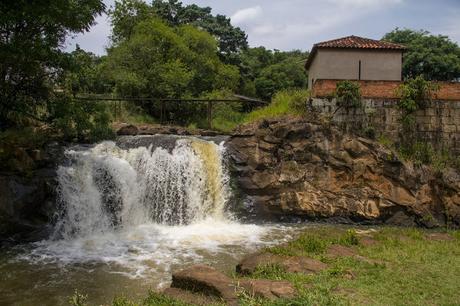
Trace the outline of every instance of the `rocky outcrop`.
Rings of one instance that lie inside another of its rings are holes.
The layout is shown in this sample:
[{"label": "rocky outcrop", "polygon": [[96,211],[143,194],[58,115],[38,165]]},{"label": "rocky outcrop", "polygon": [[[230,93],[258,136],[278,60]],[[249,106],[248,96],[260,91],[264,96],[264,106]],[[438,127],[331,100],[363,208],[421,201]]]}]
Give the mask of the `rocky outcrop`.
[{"label": "rocky outcrop", "polygon": [[267,120],[240,127],[228,142],[229,150],[233,160],[233,171],[240,187],[253,201],[255,209],[272,217],[283,218],[287,216],[318,219],[329,218],[340,221],[381,222],[400,225],[419,225],[434,227],[449,223],[456,226],[460,225],[460,173],[449,168],[440,174],[426,166],[416,167],[399,159],[393,152],[374,141],[345,133],[337,128],[299,118],[284,118]]},{"label": "rocky outcrop", "polygon": [[[28,152],[27,157],[22,157],[29,162],[27,169],[22,171],[0,171],[0,244],[18,241],[31,241],[45,238],[48,233],[48,229],[51,218],[56,211],[56,170],[63,157],[64,147],[56,143],[51,143],[42,150],[35,150]],[[23,168],[16,168],[20,170]]]}]

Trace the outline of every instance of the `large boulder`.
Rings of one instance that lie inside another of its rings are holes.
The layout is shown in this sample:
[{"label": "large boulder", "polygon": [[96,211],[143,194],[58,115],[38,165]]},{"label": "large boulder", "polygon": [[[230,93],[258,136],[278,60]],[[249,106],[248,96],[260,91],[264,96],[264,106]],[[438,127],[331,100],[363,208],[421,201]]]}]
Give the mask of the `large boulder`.
[{"label": "large boulder", "polygon": [[236,288],[232,280],[227,276],[211,267],[204,265],[195,265],[183,270],[173,273],[171,288],[177,288],[200,293],[221,298],[230,304],[235,304],[237,300],[237,295]]},{"label": "large boulder", "polygon": [[453,169],[448,169],[441,175],[429,167],[423,166],[416,167],[410,163],[400,160],[395,153],[375,141],[348,134],[333,126],[296,117],[266,120],[239,127],[227,143],[233,163],[232,170],[242,191],[249,196],[254,204],[254,210],[273,218],[299,217],[313,219],[331,218],[348,222],[385,223],[399,225],[420,225],[428,227],[442,226],[448,223],[455,226],[460,226],[460,173]]},{"label": "large boulder", "polygon": [[241,280],[238,285],[243,288],[250,296],[258,298],[263,298],[272,300],[280,298],[287,299],[292,298],[296,295],[296,291],[294,287],[290,282],[286,281],[277,281],[260,279],[254,280]]}]

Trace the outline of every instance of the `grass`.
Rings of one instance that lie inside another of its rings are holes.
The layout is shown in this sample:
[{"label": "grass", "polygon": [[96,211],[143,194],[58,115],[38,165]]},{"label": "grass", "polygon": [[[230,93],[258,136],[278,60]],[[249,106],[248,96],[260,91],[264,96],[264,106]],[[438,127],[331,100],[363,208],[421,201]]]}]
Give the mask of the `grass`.
[{"label": "grass", "polygon": [[286,115],[302,115],[305,110],[305,104],[309,96],[308,90],[294,89],[289,90],[284,90],[277,93],[273,98],[271,103],[267,106],[256,110],[246,115],[243,121],[244,123],[248,123],[263,119],[273,118]]},{"label": "grass", "polygon": [[[287,305],[457,305],[460,300],[460,231],[450,232],[457,239],[453,241],[432,241],[425,239],[424,231],[417,229],[381,228],[374,235],[377,245],[366,247],[357,245],[357,234],[353,231],[328,227],[317,229],[311,229],[289,244],[268,249],[267,251],[278,254],[307,256],[319,259],[329,264],[330,268],[320,274],[312,275],[302,275],[286,273],[280,269],[272,267],[264,267],[255,274],[256,277],[278,280],[287,280],[293,283],[299,291],[299,296],[292,301],[275,302],[263,301],[257,304],[249,298],[244,298],[243,305],[282,305],[283,302]],[[335,243],[355,247],[361,255],[375,262],[371,263],[351,258],[342,258],[332,259],[324,255],[327,246]],[[351,270],[357,278],[351,279],[343,277]]]},{"label": "grass", "polygon": [[[328,269],[313,275],[287,273],[279,265],[260,266],[251,277],[256,278],[276,280],[286,280],[292,283],[299,293],[294,299],[271,301],[253,297],[243,292],[240,296],[240,305],[249,306],[306,305],[458,305],[460,300],[460,231],[448,231],[455,240],[449,241],[437,241],[425,239],[428,231],[414,228],[377,227],[375,232],[368,232],[376,242],[373,246],[364,246],[359,243],[359,231],[347,226],[321,226],[310,228],[295,240],[285,245],[269,248],[264,251],[285,255],[307,256],[321,260],[329,265]],[[112,304],[116,306],[142,305],[147,306],[165,305],[186,306],[181,302],[172,300],[158,293],[150,292],[148,297],[140,304],[136,304],[126,299],[118,299]],[[359,254],[369,260],[346,257],[333,258],[326,256],[326,249],[334,243],[354,248]]]}]

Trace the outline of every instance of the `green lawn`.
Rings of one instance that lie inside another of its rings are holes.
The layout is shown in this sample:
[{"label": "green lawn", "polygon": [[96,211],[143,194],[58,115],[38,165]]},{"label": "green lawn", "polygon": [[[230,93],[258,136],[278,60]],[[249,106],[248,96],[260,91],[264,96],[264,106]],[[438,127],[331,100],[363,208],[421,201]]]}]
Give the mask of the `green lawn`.
[{"label": "green lawn", "polygon": [[[253,298],[243,294],[239,297],[241,305],[372,305],[460,305],[460,231],[446,231],[453,240],[431,240],[426,236],[434,232],[421,229],[378,227],[372,229],[341,226],[320,226],[309,229],[295,240],[285,245],[265,250],[276,254],[302,256],[306,256],[318,259],[329,265],[328,269],[316,275],[306,275],[286,273],[278,266],[261,267],[250,277],[277,280],[288,280],[298,289],[298,295],[295,299],[271,301]],[[152,292],[143,302],[137,304],[124,299],[119,299],[114,302],[114,306],[139,305],[171,305],[182,306],[187,305]],[[327,254],[327,248],[334,243],[354,248],[361,258],[347,257],[330,258]],[[372,237],[374,244],[365,246],[361,242],[363,237]],[[235,279],[241,277],[233,273]]]}]

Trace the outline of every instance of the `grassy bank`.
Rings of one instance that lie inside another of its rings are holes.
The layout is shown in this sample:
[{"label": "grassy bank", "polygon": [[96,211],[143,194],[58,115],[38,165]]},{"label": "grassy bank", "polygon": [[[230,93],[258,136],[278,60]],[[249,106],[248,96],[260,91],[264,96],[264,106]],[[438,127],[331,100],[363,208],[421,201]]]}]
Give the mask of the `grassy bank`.
[{"label": "grassy bank", "polygon": [[[244,294],[240,295],[240,304],[249,306],[262,305],[407,305],[458,305],[460,298],[460,231],[450,231],[447,236],[435,234],[420,229],[406,228],[381,228],[360,230],[348,227],[323,226],[310,229],[295,240],[285,245],[267,249],[266,252],[285,255],[304,256],[319,259],[330,267],[318,274],[308,275],[287,273],[277,266],[260,267],[251,278],[286,280],[292,283],[299,292],[295,299],[272,301],[254,298]],[[144,301],[134,302],[119,298],[112,304],[117,306],[128,305],[188,305],[155,293],[151,293]],[[346,246],[359,254],[353,257],[340,256],[332,257],[327,254],[328,247],[334,244]]]}]

